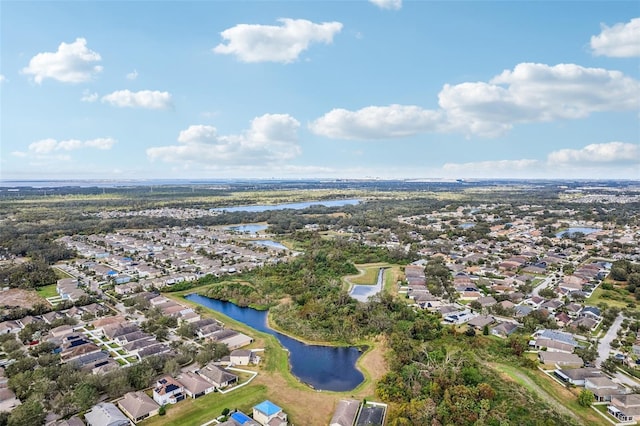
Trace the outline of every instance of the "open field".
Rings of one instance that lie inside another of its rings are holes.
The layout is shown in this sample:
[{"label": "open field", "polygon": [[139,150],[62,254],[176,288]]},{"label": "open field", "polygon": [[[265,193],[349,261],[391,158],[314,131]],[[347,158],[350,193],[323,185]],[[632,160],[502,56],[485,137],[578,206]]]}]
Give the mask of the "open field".
[{"label": "open field", "polygon": [[31,308],[34,305],[39,303],[43,304],[47,304],[46,300],[35,291],[14,288],[3,291],[0,291],[0,306]]},{"label": "open field", "polygon": [[196,399],[189,398],[174,405],[167,406],[166,416],[156,416],[139,424],[146,426],[158,425],[167,426],[196,426],[218,417],[225,408],[234,409],[238,409],[250,415],[253,406],[268,398],[267,393],[267,387],[264,385],[253,385],[243,387],[226,394],[222,394],[214,392]]},{"label": "open field", "polygon": [[619,285],[612,281],[607,280],[602,284],[613,284],[613,290],[604,290],[601,284],[585,302],[592,306],[596,306],[600,303],[604,303],[611,307],[616,307],[622,309],[626,309],[630,303],[637,308],[637,302],[633,296],[623,288],[619,288]]}]

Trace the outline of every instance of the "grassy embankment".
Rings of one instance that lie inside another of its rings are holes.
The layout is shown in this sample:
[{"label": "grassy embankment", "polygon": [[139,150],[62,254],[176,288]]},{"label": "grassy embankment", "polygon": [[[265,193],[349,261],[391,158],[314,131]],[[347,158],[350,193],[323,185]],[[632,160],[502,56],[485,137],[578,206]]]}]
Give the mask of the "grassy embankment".
[{"label": "grassy embankment", "polygon": [[[231,328],[254,337],[255,341],[249,348],[264,348],[261,365],[258,369],[259,374],[251,384],[225,395],[219,402],[215,397],[221,398],[219,393],[209,395],[211,403],[193,403],[200,401],[184,401],[169,410],[163,420],[159,419],[148,420],[150,425],[161,424],[181,424],[179,423],[170,423],[174,417],[176,422],[183,421],[183,424],[190,424],[190,420],[209,419],[218,416],[223,408],[245,408],[235,398],[252,406],[264,399],[269,398],[279,405],[289,414],[290,420],[293,424],[327,425],[337,401],[344,397],[371,398],[375,392],[375,382],[386,372],[386,362],[384,358],[384,340],[359,342],[358,345],[367,345],[369,349],[359,358],[357,365],[366,379],[354,390],[347,392],[316,391],[301,382],[291,373],[287,351],[283,348],[274,336],[260,332],[208,308],[202,308],[202,314],[219,319]],[[166,296],[192,306],[201,306],[182,298],[191,291],[166,294]],[[265,389],[258,393],[253,388]],[[328,342],[304,342],[326,344]],[[308,407],[315,407],[310,411]]]}]

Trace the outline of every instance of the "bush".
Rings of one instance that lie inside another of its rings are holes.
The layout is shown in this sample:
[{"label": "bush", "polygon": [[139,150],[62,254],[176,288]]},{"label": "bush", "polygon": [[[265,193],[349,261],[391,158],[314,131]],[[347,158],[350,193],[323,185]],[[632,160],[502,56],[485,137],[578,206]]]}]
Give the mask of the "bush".
[{"label": "bush", "polygon": [[166,407],[167,406],[163,405],[159,407],[158,413],[161,417],[162,416],[166,414]]}]

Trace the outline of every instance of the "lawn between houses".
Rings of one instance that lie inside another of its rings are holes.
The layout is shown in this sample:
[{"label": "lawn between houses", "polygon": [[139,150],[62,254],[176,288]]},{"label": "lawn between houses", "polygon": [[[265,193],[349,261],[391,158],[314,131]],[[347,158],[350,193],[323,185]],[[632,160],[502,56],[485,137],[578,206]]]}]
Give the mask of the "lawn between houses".
[{"label": "lawn between houses", "polygon": [[[224,404],[216,402],[197,404],[190,404],[180,409],[181,402],[167,411],[167,416],[151,419],[144,425],[169,424],[199,424],[218,416],[223,408],[246,408],[240,404],[259,399],[253,405],[265,399],[270,399],[285,410],[292,424],[325,425],[329,422],[337,401],[344,398],[372,399],[374,397],[376,381],[384,375],[388,369],[384,357],[386,346],[384,339],[380,337],[374,340],[358,342],[357,346],[368,346],[367,351],[359,357],[356,365],[363,374],[365,380],[353,390],[345,392],[321,391],[313,389],[298,380],[290,371],[288,353],[274,336],[256,330],[213,310],[182,298],[193,290],[164,294],[165,296],[193,307],[200,307],[201,314],[215,318],[223,322],[226,326],[254,337],[255,341],[248,348],[265,348],[264,352],[260,354],[262,358],[257,377],[248,385],[224,395]],[[306,343],[332,345],[328,342],[313,342],[297,339]],[[251,390],[257,387],[264,390],[259,393]],[[219,393],[209,394],[220,397]],[[273,324],[269,321],[269,326],[273,328]],[[200,423],[196,423],[201,419],[205,419]],[[244,396],[249,393],[252,397]],[[236,396],[239,402],[235,402]]]}]

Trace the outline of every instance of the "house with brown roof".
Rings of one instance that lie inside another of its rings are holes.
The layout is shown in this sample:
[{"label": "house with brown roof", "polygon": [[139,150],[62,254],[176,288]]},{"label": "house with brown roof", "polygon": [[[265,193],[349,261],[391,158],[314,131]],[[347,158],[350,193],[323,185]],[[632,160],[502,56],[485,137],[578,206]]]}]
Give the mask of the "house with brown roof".
[{"label": "house with brown roof", "polygon": [[124,397],[117,403],[122,412],[136,424],[147,418],[158,414],[159,405],[145,393],[141,391],[131,392],[124,395]]},{"label": "house with brown roof", "polygon": [[208,365],[197,371],[197,373],[212,384],[217,388],[224,388],[231,384],[236,383],[239,377],[232,373],[213,364],[208,364]]},{"label": "house with brown roof", "polygon": [[329,426],[352,426],[356,419],[360,406],[360,401],[356,400],[340,400],[337,404],[334,413],[330,422]]},{"label": "house with brown roof", "polygon": [[584,364],[583,360],[578,356],[574,354],[561,352],[554,352],[540,351],[538,353],[538,357],[541,363],[550,365],[554,365],[567,367],[571,367],[575,368],[582,367]]},{"label": "house with brown roof", "polygon": [[199,375],[192,372],[184,372],[179,378],[180,383],[183,385],[185,393],[190,397],[194,399],[212,392],[217,388],[210,382]]}]

